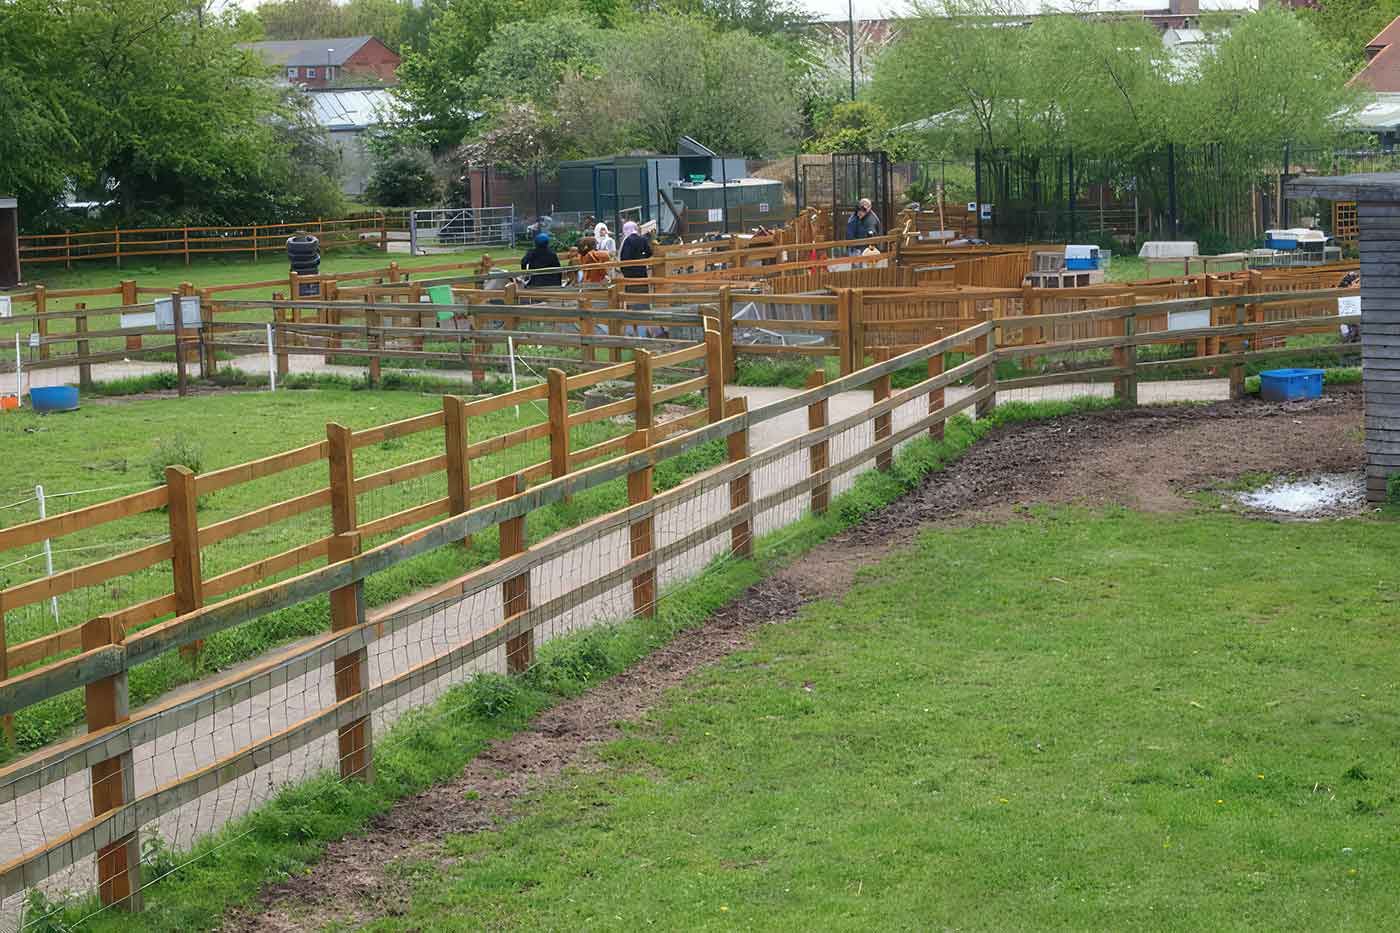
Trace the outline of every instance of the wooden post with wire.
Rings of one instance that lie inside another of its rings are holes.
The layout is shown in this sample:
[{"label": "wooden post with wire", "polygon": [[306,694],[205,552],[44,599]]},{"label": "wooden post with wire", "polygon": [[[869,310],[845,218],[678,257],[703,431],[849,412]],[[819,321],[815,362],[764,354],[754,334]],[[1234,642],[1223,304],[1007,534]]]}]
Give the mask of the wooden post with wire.
[{"label": "wooden post with wire", "polygon": [[[730,506],[731,512],[743,509],[750,513],[731,529],[731,551],[734,556],[749,557],[752,553],[751,508],[751,476],[747,471],[730,482]],[[730,434],[727,438],[728,462],[734,463],[747,459],[749,455],[749,439],[747,427]],[[725,416],[730,417],[747,414],[747,401],[743,398],[734,398],[725,403]]]},{"label": "wooden post with wire", "polygon": [[569,471],[570,445],[570,431],[568,405],[567,374],[560,369],[552,368],[547,371],[549,436],[551,477],[557,479],[566,475]]},{"label": "wooden post with wire", "polygon": [[[502,585],[503,616],[506,623],[530,609],[529,575],[528,571],[505,580]],[[520,674],[528,670],[535,661],[534,631],[528,630],[508,638],[506,645],[506,664],[508,674]],[[499,555],[502,560],[526,552],[526,539],[525,516],[502,520],[499,526]],[[503,501],[525,491],[526,485],[524,474],[514,474],[497,480],[495,491],[497,501]]]},{"label": "wooden post with wire", "polygon": [[[274,311],[274,335],[280,335],[280,339],[275,341],[275,348],[276,372],[279,377],[285,377],[289,372],[289,355],[286,349],[292,338],[284,325],[290,315],[296,312],[277,307]],[[274,301],[283,300],[283,293],[275,293],[271,296]]]},{"label": "wooden post with wire", "polygon": [[980,356],[991,354],[991,356],[973,377],[973,387],[977,390],[989,388],[993,390],[991,395],[975,403],[975,413],[978,418],[987,416],[995,406],[995,386],[996,378],[994,353],[996,346],[994,335],[995,331],[991,330],[985,335],[974,340],[974,356]]},{"label": "wooden post with wire", "polygon": [[[137,284],[135,280],[122,280],[120,283],[121,295],[120,299],[122,306],[129,307],[136,305],[138,300]],[[142,346],[142,335],[128,335],[125,339],[126,350],[140,350]]]},{"label": "wooden post with wire", "polygon": [[[333,535],[330,540],[328,563],[337,563],[355,556],[361,550],[357,521],[352,432],[345,426],[333,422],[327,424],[328,457]],[[339,771],[342,779],[373,780],[372,743],[372,721],[368,715],[338,728]],[[369,670],[367,648],[360,647],[337,657],[334,663],[335,696],[338,703],[368,690]],[[330,592],[331,630],[339,631],[359,626],[365,622],[365,606],[362,579]]]},{"label": "wooden post with wire", "polygon": [[[892,411],[874,416],[873,423],[874,440],[877,445],[891,436],[892,428]],[[888,399],[891,393],[891,377],[887,374],[872,381],[873,401],[876,405]],[[889,471],[893,464],[893,448],[877,453],[875,459],[876,470]],[[874,354],[875,363],[881,363],[888,361],[891,355],[888,347],[876,347]]]},{"label": "wooden post with wire", "polygon": [[[204,605],[202,590],[202,569],[199,542],[196,478],[193,472],[185,465],[175,464],[166,466],[165,473],[168,497],[167,512],[171,551],[171,564],[176,615],[182,615],[200,608]],[[202,648],[202,642],[197,641],[179,648],[181,657],[193,664]]]},{"label": "wooden post with wire", "polygon": [[730,286],[720,286],[719,321],[722,347],[724,348],[725,382],[731,382],[736,380],[736,358],[734,338],[733,299]]},{"label": "wooden post with wire", "polygon": [[50,350],[45,338],[48,336],[47,301],[47,288],[42,285],[35,285],[33,291],[33,298],[35,313],[36,330],[39,338],[38,357],[41,361],[49,359]]},{"label": "wooden post with wire", "polygon": [[[446,471],[449,497],[449,512],[453,515],[462,514],[470,509],[470,461],[467,455],[468,437],[466,402],[458,396],[443,395],[445,446],[447,465]],[[472,540],[469,535],[462,542],[464,546],[470,546]]]},{"label": "wooden post with wire", "polygon": [[[945,403],[945,390],[943,386],[929,391],[927,398],[927,410],[930,415],[944,407]],[[945,365],[945,357],[943,353],[937,353],[927,359],[927,376],[931,378],[943,374]],[[929,437],[935,441],[944,439],[946,420],[941,420],[929,426]]]},{"label": "wooden post with wire", "polygon": [[[656,569],[652,567],[638,574],[632,581],[634,615],[638,617],[656,615]],[[652,515],[648,515],[630,524],[630,557],[635,560],[651,552],[654,548],[654,519]],[[653,494],[653,468],[648,466],[628,474],[627,481],[629,505],[637,505],[649,501]],[[640,429],[629,436],[627,449],[630,454],[648,449],[651,433],[645,429]]]},{"label": "wooden post with wire", "polygon": [[837,302],[836,308],[838,355],[840,375],[847,375],[854,371],[854,356],[852,349],[854,335],[851,317],[851,289],[839,289],[836,293]]},{"label": "wooden post with wire", "polygon": [[[816,475],[829,466],[830,439],[825,438],[809,446],[809,474]],[[829,401],[824,398],[808,405],[808,430],[813,431],[826,427],[828,423]],[[811,509],[814,514],[824,514],[828,508],[830,496],[830,481],[815,485],[811,492]],[[805,385],[809,389],[821,387],[825,381],[825,371],[818,369],[810,373]]]},{"label": "wooden post with wire", "polygon": [[177,369],[177,389],[179,397],[184,397],[188,394],[186,361],[184,350],[184,338],[183,317],[181,305],[181,295],[178,290],[172,292],[170,297],[175,339],[175,357]]},{"label": "wooden post with wire", "polygon": [[654,423],[653,380],[652,355],[646,350],[636,349],[634,353],[635,367],[634,379],[635,415],[634,421],[637,430],[651,429]]},{"label": "wooden post with wire", "polygon": [[[97,849],[96,860],[99,899],[102,905],[135,912],[142,909],[141,897],[139,832],[133,831]],[[128,750],[91,765],[90,773],[92,815],[98,817],[131,803],[136,799],[132,751]],[[84,687],[84,704],[88,733],[97,732],[127,721],[129,717],[128,673],[123,670]],[[108,616],[98,616],[81,627],[81,649],[85,652],[123,643],[124,635],[120,623]]]}]

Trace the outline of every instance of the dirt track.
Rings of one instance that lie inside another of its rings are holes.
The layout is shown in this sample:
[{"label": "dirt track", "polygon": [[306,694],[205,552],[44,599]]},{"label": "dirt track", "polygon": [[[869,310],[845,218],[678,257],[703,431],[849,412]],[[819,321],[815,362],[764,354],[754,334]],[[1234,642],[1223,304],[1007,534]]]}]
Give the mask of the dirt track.
[{"label": "dirt track", "polygon": [[746,646],[754,628],[791,619],[806,602],[842,595],[858,569],[897,548],[926,523],[1004,520],[1019,506],[1040,503],[1116,504],[1147,511],[1170,512],[1195,507],[1182,493],[1253,471],[1289,474],[1355,471],[1362,466],[1360,393],[1345,392],[1312,402],[1276,405],[1254,401],[1106,412],[1031,423],[995,431],[949,469],[933,475],[921,488],[754,587],[709,620],[592,691],[540,715],[527,730],[491,746],[455,780],[403,801],[362,836],[332,844],[316,870],[268,890],[255,908],[229,917],[225,930],[303,930],[334,922],[350,925],[398,913],[409,892],[385,867],[398,857],[431,858],[445,835],[488,829],[509,817],[519,795],[556,777],[566,766],[586,764],[595,746],[620,736],[616,723],[638,719],[692,672]]}]

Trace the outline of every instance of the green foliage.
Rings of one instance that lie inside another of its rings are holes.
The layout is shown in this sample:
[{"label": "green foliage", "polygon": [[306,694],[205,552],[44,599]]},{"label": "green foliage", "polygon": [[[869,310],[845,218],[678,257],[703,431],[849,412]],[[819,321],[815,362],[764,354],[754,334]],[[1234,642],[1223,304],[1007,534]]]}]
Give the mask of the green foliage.
[{"label": "green foliage", "polygon": [[482,673],[471,680],[466,690],[467,696],[466,708],[472,715],[485,720],[496,719],[520,703],[522,695],[517,682],[503,675],[494,673]]},{"label": "green foliage", "polygon": [[1300,11],[1300,15],[1312,25],[1337,60],[1353,69],[1359,68],[1364,60],[1364,49],[1368,42],[1385,28],[1400,12],[1400,0],[1327,0],[1317,6]]},{"label": "green foliage", "polygon": [[1386,487],[1387,491],[1387,501],[1393,505],[1400,505],[1400,473],[1396,473],[1390,475],[1387,479]]},{"label": "green foliage", "polygon": [[888,117],[878,105],[863,101],[846,101],[837,103],[817,118],[814,136],[803,143],[803,150],[810,153],[826,153],[868,151],[882,148],[890,126]]},{"label": "green foliage", "polygon": [[158,485],[166,482],[166,467],[178,465],[184,466],[197,474],[203,470],[203,452],[200,446],[189,439],[185,434],[177,433],[173,437],[162,439],[147,461],[147,469],[153,483]]},{"label": "green foliage", "polygon": [[411,43],[419,20],[414,14],[415,7],[411,0],[349,0],[343,4],[327,0],[270,0],[257,6],[252,13],[262,28],[264,39],[273,40],[311,39],[368,35],[374,36],[396,51]]},{"label": "green foliage", "polygon": [[[1351,67],[1335,55],[1310,19],[1275,5],[1248,15],[1203,20],[1207,42],[1168,51],[1155,28],[1137,17],[1040,16],[1027,26],[1018,6],[1008,0],[929,0],[905,26],[904,36],[877,59],[870,94],[894,122],[917,136],[924,151],[966,153],[975,148],[1071,148],[1082,153],[1129,158],[1171,142],[1198,147],[1202,142],[1277,149],[1285,139],[1315,144],[1335,140],[1362,96],[1346,86]],[[1285,71],[1293,80],[1276,80]]]},{"label": "green foliage", "polygon": [[365,193],[375,204],[398,207],[424,207],[436,204],[440,195],[440,188],[430,156],[421,150],[401,149],[389,153],[377,161]]}]

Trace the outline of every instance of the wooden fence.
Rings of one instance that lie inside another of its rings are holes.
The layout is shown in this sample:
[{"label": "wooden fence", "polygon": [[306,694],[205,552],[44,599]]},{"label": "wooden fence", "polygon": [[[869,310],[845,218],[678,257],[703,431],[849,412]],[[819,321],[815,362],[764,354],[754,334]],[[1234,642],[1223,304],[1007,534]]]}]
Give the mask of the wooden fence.
[{"label": "wooden fence", "polygon": [[28,235],[18,237],[21,264],[63,263],[70,270],[74,262],[114,259],[119,269],[124,259],[159,257],[182,257],[187,266],[193,257],[208,255],[250,254],[254,261],[261,256],[286,256],[286,239],[294,235],[311,234],[318,237],[322,250],[369,242],[387,251],[389,229],[400,229],[384,213],[373,216],[276,224],[235,226],[196,226],[133,228]]},{"label": "wooden fence", "polygon": [[[467,509],[496,496],[495,477],[473,476],[473,463],[516,449],[526,459],[545,441],[548,455],[510,470],[528,484],[558,478],[589,463],[620,454],[628,441],[622,430],[581,448],[573,437],[577,429],[623,417],[660,439],[704,423],[719,411],[718,403],[662,421],[658,409],[696,395],[718,400],[722,393],[721,347],[718,332],[707,332],[705,341],[653,353],[676,342],[618,338],[634,357],[628,361],[596,366],[572,376],[551,368],[544,383],[472,401],[444,396],[443,410],[356,432],[330,425],[326,439],[282,453],[196,476],[177,466],[166,470],[166,485],[39,520],[0,529],[0,555],[47,541],[86,543],[110,528],[119,536],[136,530],[169,532],[154,543],[57,574],[35,574],[0,590],[0,676],[80,647],[84,619],[66,619],[66,626],[16,643],[3,624],[4,615],[86,588],[101,588],[119,579],[125,581],[115,592],[157,588],[137,601],[99,599],[102,618],[121,633],[172,613],[188,613],[209,599],[262,583],[334,552],[335,535],[353,531],[366,540]],[[379,517],[357,523],[335,518],[334,526],[302,532],[308,539],[286,548],[295,528],[265,540],[275,551],[238,552],[249,560],[212,575],[207,572],[209,549],[222,542],[329,508],[329,517],[356,515],[356,498],[394,485],[436,476],[442,488]],[[306,468],[329,463],[332,482],[288,499],[280,497],[251,510],[204,525],[192,503],[219,491],[254,482],[262,493],[277,493],[307,478]],[[355,450],[389,441],[400,441],[427,433],[444,432],[441,451],[365,475],[355,474]],[[520,406],[540,405],[547,414],[540,422],[492,436],[474,437],[469,425],[491,414]],[[570,395],[608,381],[630,381],[631,393],[606,404],[570,411]],[[126,579],[157,565],[168,566],[169,576],[146,577],[138,587]]]},{"label": "wooden fence", "polygon": [[[627,452],[595,466],[572,471],[569,455],[538,465],[539,485],[528,489],[529,471],[477,485],[468,475],[467,403],[445,398],[444,410],[358,433],[330,424],[325,440],[286,454],[196,477],[173,468],[166,486],[91,509],[0,532],[5,547],[85,527],[122,512],[167,507],[171,538],[139,561],[182,552],[172,594],[160,598],[161,607],[179,614],[153,627],[132,631],[129,619],[104,616],[54,638],[81,650],[0,682],[0,714],[11,714],[82,686],[86,691],[89,730],[0,769],[0,802],[34,801],[87,773],[84,805],[65,797],[68,824],[0,866],[0,896],[12,896],[93,855],[103,904],[139,905],[138,832],[144,825],[335,733],[340,774],[345,779],[370,779],[373,766],[372,714],[502,648],[511,674],[529,669],[544,625],[612,590],[629,587],[635,614],[654,612],[660,567],[709,542],[720,541],[724,552],[747,556],[756,520],[767,511],[795,502],[818,513],[827,506],[833,480],[869,462],[888,470],[896,444],[939,430],[953,413],[969,407],[988,412],[1000,390],[1111,379],[1121,400],[1135,402],[1138,374],[1157,363],[1138,361],[1136,348],[1157,338],[1136,329],[1148,316],[1230,308],[1234,320],[1176,334],[1241,347],[1185,366],[1228,366],[1234,393],[1242,388],[1244,362],[1281,352],[1243,349],[1240,343],[1280,329],[1280,322],[1248,319],[1248,307],[1302,300],[1333,303],[1356,290],[1307,293],[1201,297],[1045,315],[1017,315],[982,321],[954,333],[829,382],[814,374],[813,388],[752,411],[722,399],[712,370],[705,424],[661,440],[638,406],[637,430],[619,442]],[[332,507],[333,527],[310,547],[329,564],[214,604],[206,600],[216,590],[198,574],[198,548],[210,539],[264,524],[305,497],[207,528],[190,525],[199,494],[283,469],[292,463],[327,463],[331,482],[309,496]],[[214,634],[329,594],[329,630],[309,641],[169,701],[134,713],[127,710],[127,671],[171,652],[191,649]],[[250,724],[242,747],[214,749],[211,760],[183,765],[179,773],[137,794],[133,750],[329,665],[335,669],[335,698],[285,726]],[[500,560],[399,603],[388,614],[367,612],[363,588],[372,575],[490,529],[499,529]],[[439,607],[499,591],[498,617],[412,663],[371,676],[371,656]],[[355,497],[363,488],[425,470],[454,470],[450,496],[374,528],[356,520]],[[533,544],[525,539],[525,518],[544,506],[625,477],[630,505]],[[447,437],[445,453],[365,477],[355,476],[354,451],[399,434],[442,429]],[[539,602],[541,568],[616,531],[631,541],[625,557],[609,568],[578,561],[576,571]],[[720,438],[727,441],[730,462],[657,494],[651,484],[655,467]],[[1108,353],[1107,363],[998,382],[996,363],[1033,353],[1077,359],[1087,352]],[[751,454],[748,433],[758,425],[806,409],[811,428]],[[1031,345],[1019,339],[1026,330],[1105,321],[1110,335]],[[826,402],[834,395],[865,387],[875,390],[870,406],[838,422],[828,421]],[[806,467],[774,491],[754,494],[758,470],[794,456]],[[829,462],[833,437],[868,426],[872,441],[836,463]],[[927,369],[927,378],[897,393],[889,387],[892,373],[915,366]],[[370,535],[425,520],[430,523],[382,543],[365,546]],[[694,506],[663,541],[657,527],[683,502]],[[1335,327],[1334,314],[1285,322],[1289,327]],[[948,368],[945,354],[967,347],[972,357]],[[893,414],[911,404],[918,410],[896,430]],[[45,581],[22,594],[40,598],[58,584]],[[711,331],[706,344],[713,356],[720,339]],[[953,402],[944,394],[968,382]]]}]

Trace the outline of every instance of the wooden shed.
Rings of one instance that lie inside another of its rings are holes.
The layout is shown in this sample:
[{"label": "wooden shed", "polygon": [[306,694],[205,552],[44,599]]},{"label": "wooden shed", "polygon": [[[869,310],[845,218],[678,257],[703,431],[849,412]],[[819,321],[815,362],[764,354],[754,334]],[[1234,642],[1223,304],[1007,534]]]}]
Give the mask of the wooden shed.
[{"label": "wooden shed", "polygon": [[1400,472],[1400,173],[1365,173],[1332,177],[1296,178],[1285,185],[1285,197],[1357,202],[1361,267],[1361,332],[1365,411],[1364,419],[1368,500],[1376,503],[1386,500],[1388,477]]}]

